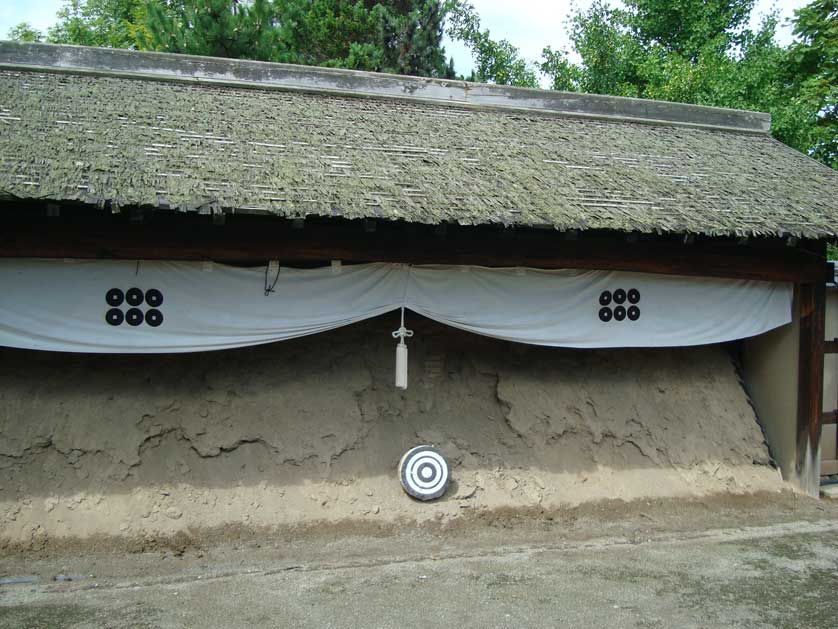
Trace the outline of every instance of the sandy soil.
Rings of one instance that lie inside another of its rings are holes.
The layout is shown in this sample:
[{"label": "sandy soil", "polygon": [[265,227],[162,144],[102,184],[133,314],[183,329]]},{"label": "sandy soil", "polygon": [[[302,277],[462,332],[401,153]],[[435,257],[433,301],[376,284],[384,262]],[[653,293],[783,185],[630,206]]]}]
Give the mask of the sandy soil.
[{"label": "sandy soil", "polygon": [[[440,326],[413,315],[407,322],[417,333],[410,343],[410,388],[404,393],[393,388],[394,344],[388,333],[398,325],[391,315],[311,338],[237,351],[156,357],[84,356],[2,350],[0,360],[0,547],[38,549],[56,540],[116,536],[138,540],[227,526],[263,528],[292,526],[315,522],[449,522],[469,513],[502,509],[557,509],[607,498],[686,497],[788,490],[770,464],[761,430],[727,353],[718,347],[671,350],[557,350],[497,342]],[[400,455],[420,442],[438,445],[451,462],[454,482],[444,498],[432,504],[417,503],[402,492],[394,472]]]},{"label": "sandy soil", "polygon": [[522,510],[473,511],[444,523],[428,522],[404,526],[362,522],[288,528],[275,534],[254,534],[252,528],[213,539],[194,538],[188,547],[161,546],[126,554],[122,548],[100,545],[77,552],[25,552],[0,556],[0,627],[351,627],[559,627],[834,627],[834,594],[838,585],[838,503],[785,492],[744,496],[721,495],[689,499],[610,500],[550,511]]}]

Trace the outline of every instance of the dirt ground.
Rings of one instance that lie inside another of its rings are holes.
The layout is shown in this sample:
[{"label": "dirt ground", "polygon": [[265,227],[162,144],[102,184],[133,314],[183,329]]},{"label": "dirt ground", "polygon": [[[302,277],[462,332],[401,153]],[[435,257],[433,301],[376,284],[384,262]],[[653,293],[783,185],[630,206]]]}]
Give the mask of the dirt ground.
[{"label": "dirt ground", "polygon": [[161,544],[154,549],[126,554],[122,549],[88,548],[81,552],[28,551],[0,557],[0,627],[195,627],[265,626],[276,627],[417,627],[424,626],[503,627],[607,626],[612,627],[835,627],[834,593],[838,587],[838,501],[819,501],[786,492],[751,496],[599,502],[560,510],[523,513],[517,509],[486,512],[443,523],[372,525],[369,521],[290,528],[267,533],[225,531],[225,538],[195,539],[183,546]]},{"label": "dirt ground", "polygon": [[[448,523],[472,512],[555,510],[609,498],[682,497],[785,491],[729,355],[720,347],[649,350],[562,350],[505,343],[462,332],[410,315],[410,389],[401,392],[393,387],[394,342],[389,333],[399,325],[393,315],[312,337],[242,350],[185,355],[141,356],[72,355],[0,349],[0,546],[8,550],[59,547],[74,540],[145,547],[161,537],[205,535],[226,528],[260,531],[325,522],[363,521],[369,524],[416,522]],[[422,442],[438,446],[451,463],[453,484],[444,498],[432,504],[421,504],[404,495],[394,474],[399,458],[409,448]]]}]

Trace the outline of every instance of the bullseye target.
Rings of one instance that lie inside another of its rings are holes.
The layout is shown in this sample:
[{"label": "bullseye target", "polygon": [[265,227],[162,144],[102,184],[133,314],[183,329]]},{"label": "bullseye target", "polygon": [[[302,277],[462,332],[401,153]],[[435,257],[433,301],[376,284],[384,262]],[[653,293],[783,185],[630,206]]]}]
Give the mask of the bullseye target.
[{"label": "bullseye target", "polygon": [[444,494],[447,488],[450,476],[448,464],[440,452],[431,446],[423,445],[412,448],[402,458],[399,464],[399,475],[402,486],[406,493],[415,498],[424,501],[432,500],[438,498]]}]

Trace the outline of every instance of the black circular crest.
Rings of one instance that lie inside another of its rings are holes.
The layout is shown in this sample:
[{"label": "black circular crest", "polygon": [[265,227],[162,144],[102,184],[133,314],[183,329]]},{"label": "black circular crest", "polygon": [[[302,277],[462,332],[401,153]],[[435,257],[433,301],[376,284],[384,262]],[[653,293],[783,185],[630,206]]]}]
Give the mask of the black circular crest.
[{"label": "black circular crest", "polygon": [[124,320],[124,316],[122,310],[118,308],[110,308],[106,313],[106,322],[110,325],[114,326],[118,326],[122,324]]},{"label": "black circular crest", "polygon": [[621,306],[614,307],[614,319],[617,321],[623,321],[627,315],[625,307]]},{"label": "black circular crest", "polygon": [[124,300],[124,296],[123,291],[117,288],[113,288],[108,290],[105,297],[107,304],[113,307],[121,306]]},{"label": "black circular crest", "polygon": [[141,305],[144,299],[144,295],[142,289],[136,288],[130,288],[126,293],[126,300],[128,304],[135,307]]},{"label": "black circular crest", "polygon": [[161,291],[153,288],[146,291],[145,296],[145,300],[147,304],[153,308],[157,308],[162,305],[163,301],[163,295]]},{"label": "black circular crest", "polygon": [[633,288],[628,290],[627,296],[628,300],[631,304],[635,304],[639,303],[640,299],[640,291],[635,288]]},{"label": "black circular crest", "polygon": [[613,296],[615,303],[620,304],[624,303],[626,299],[626,291],[620,288],[614,291]]},{"label": "black circular crest", "polygon": [[143,313],[140,309],[136,308],[132,308],[127,311],[126,316],[126,321],[129,325],[134,326],[138,326],[142,324],[144,319]]},{"label": "black circular crest", "polygon": [[608,306],[612,300],[612,296],[611,292],[606,290],[607,291],[603,291],[599,297],[599,301],[600,305],[604,306]]},{"label": "black circular crest", "polygon": [[163,315],[161,311],[154,308],[147,310],[145,316],[145,320],[148,325],[152,327],[157,327],[161,325],[163,321]]},{"label": "black circular crest", "polygon": [[608,322],[611,321],[613,314],[611,309],[607,307],[604,307],[599,310],[599,319],[604,322]]},{"label": "black circular crest", "polygon": [[641,312],[638,307],[633,305],[629,307],[627,312],[628,318],[632,321],[637,321],[640,317]]}]

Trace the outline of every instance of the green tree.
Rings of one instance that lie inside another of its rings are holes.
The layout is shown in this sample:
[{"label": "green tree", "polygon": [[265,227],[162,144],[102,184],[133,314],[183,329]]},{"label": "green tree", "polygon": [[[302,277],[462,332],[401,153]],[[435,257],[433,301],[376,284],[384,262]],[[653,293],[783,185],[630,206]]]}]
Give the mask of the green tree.
[{"label": "green tree", "polygon": [[749,0],[626,0],[624,9],[616,9],[599,0],[586,11],[578,11],[571,19],[570,39],[582,62],[574,65],[567,52],[545,49],[540,68],[557,89],[656,99],[771,112],[774,137],[833,166],[836,152],[835,93],[834,60],[838,58],[835,48],[835,0],[817,0],[796,16],[796,31],[801,40],[791,51],[776,44],[776,15],[769,15],[755,31],[746,27],[753,2]]},{"label": "green tree", "polygon": [[247,5],[234,0],[199,0],[180,2],[150,2],[147,6],[147,34],[143,41],[143,46],[164,51],[199,55],[267,60],[271,59],[276,47],[278,35],[275,25],[276,15],[273,4],[267,0],[255,0]]},{"label": "green tree", "polygon": [[644,47],[656,45],[667,51],[695,61],[701,55],[713,50],[719,53],[728,52],[731,43],[743,38],[755,0],[666,0],[626,0],[625,23],[636,40]]},{"label": "green tree", "polygon": [[447,10],[438,0],[425,0],[417,2],[408,2],[394,3],[385,11],[381,11],[384,58],[381,70],[403,74],[454,78],[453,60],[446,60],[442,39],[444,34],[443,26]]},{"label": "green tree", "polygon": [[798,91],[797,98],[809,111],[814,130],[814,139],[811,149],[813,156],[838,169],[838,2],[834,0],[816,0],[805,7],[796,11],[794,21],[794,33],[800,40],[792,46],[787,77]]},{"label": "green tree", "polygon": [[28,22],[22,22],[9,29],[7,36],[9,40],[32,43],[37,42],[41,42],[43,39],[43,34],[40,30],[34,29]]},{"label": "green tree", "polygon": [[[223,0],[66,0],[58,13],[58,23],[48,31],[48,40],[55,43],[141,49],[341,67],[435,77],[453,77],[453,62],[446,59],[442,41],[447,5],[438,0]],[[15,31],[16,38],[35,37],[37,32]]]},{"label": "green tree", "polygon": [[631,33],[627,24],[629,14],[622,10],[612,8],[606,3],[598,0],[585,12],[578,12],[573,16],[570,26],[570,38],[576,51],[582,59],[581,65],[575,73],[570,71],[566,52],[558,52],[546,47],[542,60],[541,71],[551,79],[554,89],[560,89],[626,96],[640,96],[644,85],[639,71],[644,59],[644,53],[640,43]]},{"label": "green tree", "polygon": [[471,79],[476,81],[527,87],[538,87],[538,78],[536,70],[532,64],[521,57],[518,49],[506,40],[493,40],[488,29],[482,29],[479,17],[472,4],[461,1],[454,1],[449,5],[448,24],[448,33],[452,39],[463,41],[471,51],[475,66]]},{"label": "green tree", "polygon": [[185,0],[170,3],[157,0],[148,4],[148,37],[143,43],[151,48],[164,51],[340,67],[426,76],[449,76],[451,72],[441,43],[445,10],[438,0],[391,0],[387,2],[366,2],[358,0],[254,0],[245,3],[234,0]]},{"label": "green tree", "polygon": [[65,0],[64,4],[57,14],[58,23],[48,30],[48,42],[93,46],[121,48],[141,48],[145,29],[144,25],[147,13],[145,0]]}]

